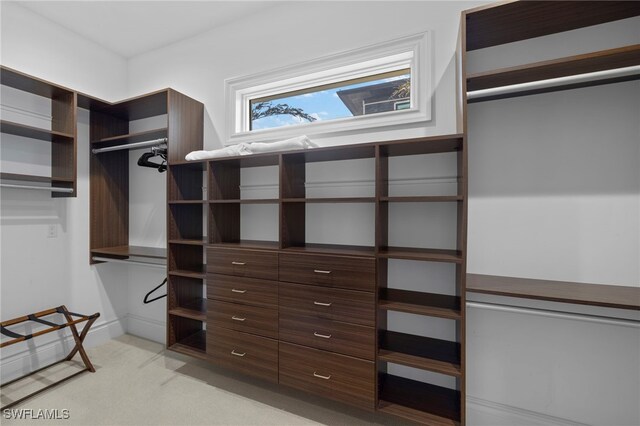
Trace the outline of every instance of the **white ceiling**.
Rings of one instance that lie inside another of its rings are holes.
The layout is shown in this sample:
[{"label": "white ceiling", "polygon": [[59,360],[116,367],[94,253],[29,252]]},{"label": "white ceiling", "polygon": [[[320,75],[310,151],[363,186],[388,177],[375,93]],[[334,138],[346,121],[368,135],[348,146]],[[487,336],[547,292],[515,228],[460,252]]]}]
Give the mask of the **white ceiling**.
[{"label": "white ceiling", "polygon": [[215,27],[220,26],[239,18],[259,12],[278,3],[270,1],[27,1],[18,4],[116,53],[128,58],[195,35]]}]

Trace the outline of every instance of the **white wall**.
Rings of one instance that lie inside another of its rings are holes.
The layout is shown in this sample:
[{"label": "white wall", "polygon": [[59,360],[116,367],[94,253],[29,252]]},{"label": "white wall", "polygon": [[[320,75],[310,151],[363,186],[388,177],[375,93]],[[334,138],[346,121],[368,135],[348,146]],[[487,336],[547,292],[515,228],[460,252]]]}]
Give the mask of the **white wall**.
[{"label": "white wall", "polygon": [[[90,267],[88,262],[89,244],[88,236],[89,222],[89,116],[87,110],[80,110],[78,120],[78,198],[51,198],[47,192],[1,189],[1,252],[0,256],[1,318],[8,319],[63,304],[70,309],[83,313],[102,313],[87,341],[89,345],[100,343],[124,332],[127,311],[126,290],[128,277],[125,270],[110,266]],[[98,96],[111,99],[123,96],[126,89],[126,63],[124,59],[12,3],[2,2],[1,64]],[[63,348],[59,336],[53,333],[23,345],[15,345],[2,350],[2,380],[16,376],[59,358],[71,348],[68,338]],[[2,88],[2,117],[36,126],[46,126],[50,102],[36,96],[26,96]],[[34,150],[21,152],[15,149],[17,138],[3,134],[0,148],[4,171],[9,159],[38,157],[42,160],[39,170],[23,164],[22,173],[48,173],[49,153],[45,142],[29,141]],[[54,226],[57,238],[47,238],[49,226]],[[11,105],[25,108],[16,111]]]}]

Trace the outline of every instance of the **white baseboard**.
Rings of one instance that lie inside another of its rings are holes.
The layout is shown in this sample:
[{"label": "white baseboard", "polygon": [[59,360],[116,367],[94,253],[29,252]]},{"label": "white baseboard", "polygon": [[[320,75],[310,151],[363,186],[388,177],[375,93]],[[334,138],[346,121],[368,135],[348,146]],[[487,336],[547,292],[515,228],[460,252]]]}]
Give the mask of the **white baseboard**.
[{"label": "white baseboard", "polygon": [[[62,359],[68,354],[75,344],[70,332],[66,330],[64,338],[57,339],[39,344],[37,339],[28,340],[23,350],[17,351],[3,358],[0,363],[1,376],[2,383],[26,374],[37,369]],[[92,347],[105,343],[110,340],[126,333],[125,328],[126,323],[125,318],[117,318],[112,320],[94,324],[86,337],[84,344],[85,347]],[[81,330],[82,324],[79,325]]]},{"label": "white baseboard", "polygon": [[470,396],[467,396],[466,400],[467,410],[467,424],[471,426],[523,426],[538,425],[561,426],[586,426],[586,424],[577,422],[571,420],[548,415],[503,404],[493,402]]},{"label": "white baseboard", "polygon": [[127,333],[135,336],[140,337],[163,344],[165,344],[166,338],[166,322],[148,318],[132,314],[127,315]]}]

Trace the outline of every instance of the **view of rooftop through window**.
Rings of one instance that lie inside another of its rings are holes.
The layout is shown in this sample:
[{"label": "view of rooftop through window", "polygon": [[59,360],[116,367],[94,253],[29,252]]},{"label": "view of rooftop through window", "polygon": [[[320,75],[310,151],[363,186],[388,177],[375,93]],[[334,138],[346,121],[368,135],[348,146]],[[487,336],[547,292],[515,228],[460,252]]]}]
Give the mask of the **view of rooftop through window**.
[{"label": "view of rooftop through window", "polygon": [[267,129],[335,119],[409,109],[411,105],[410,92],[411,76],[410,69],[399,70],[300,90],[250,100],[251,120],[251,130]]}]

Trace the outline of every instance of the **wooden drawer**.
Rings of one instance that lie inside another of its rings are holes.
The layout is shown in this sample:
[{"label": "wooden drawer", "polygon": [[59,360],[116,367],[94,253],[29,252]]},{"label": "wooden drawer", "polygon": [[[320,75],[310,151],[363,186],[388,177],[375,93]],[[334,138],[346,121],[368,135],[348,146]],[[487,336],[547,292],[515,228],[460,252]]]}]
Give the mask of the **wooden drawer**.
[{"label": "wooden drawer", "polygon": [[374,327],[375,323],[375,294],[341,289],[337,289],[315,286],[281,283],[279,289],[279,301],[280,313],[312,316]]},{"label": "wooden drawer", "polygon": [[375,387],[375,367],[373,362],[290,344],[279,342],[279,383],[288,386],[325,397],[370,410],[374,409]]},{"label": "wooden drawer", "polygon": [[375,291],[375,259],[364,257],[323,255],[317,254],[299,254],[281,253],[279,257],[279,277],[280,281],[292,282],[367,291],[371,292]]},{"label": "wooden drawer", "polygon": [[225,275],[211,274],[207,274],[207,298],[230,302],[258,306],[268,307],[277,309],[278,305],[278,282],[244,277],[238,277]]},{"label": "wooden drawer", "polygon": [[207,300],[207,327],[211,326],[220,327],[277,339],[278,337],[278,310],[272,309],[211,300]]},{"label": "wooden drawer", "polygon": [[207,273],[220,274],[264,279],[278,281],[278,253],[269,251],[222,248],[208,248],[206,261],[207,265]]},{"label": "wooden drawer", "polygon": [[279,340],[312,347],[355,357],[371,360],[375,360],[375,331],[374,327],[369,327],[324,319],[295,315],[279,314]]},{"label": "wooden drawer", "polygon": [[278,342],[274,340],[216,327],[207,327],[207,345],[206,350],[209,357],[215,364],[277,383],[278,379]]}]

